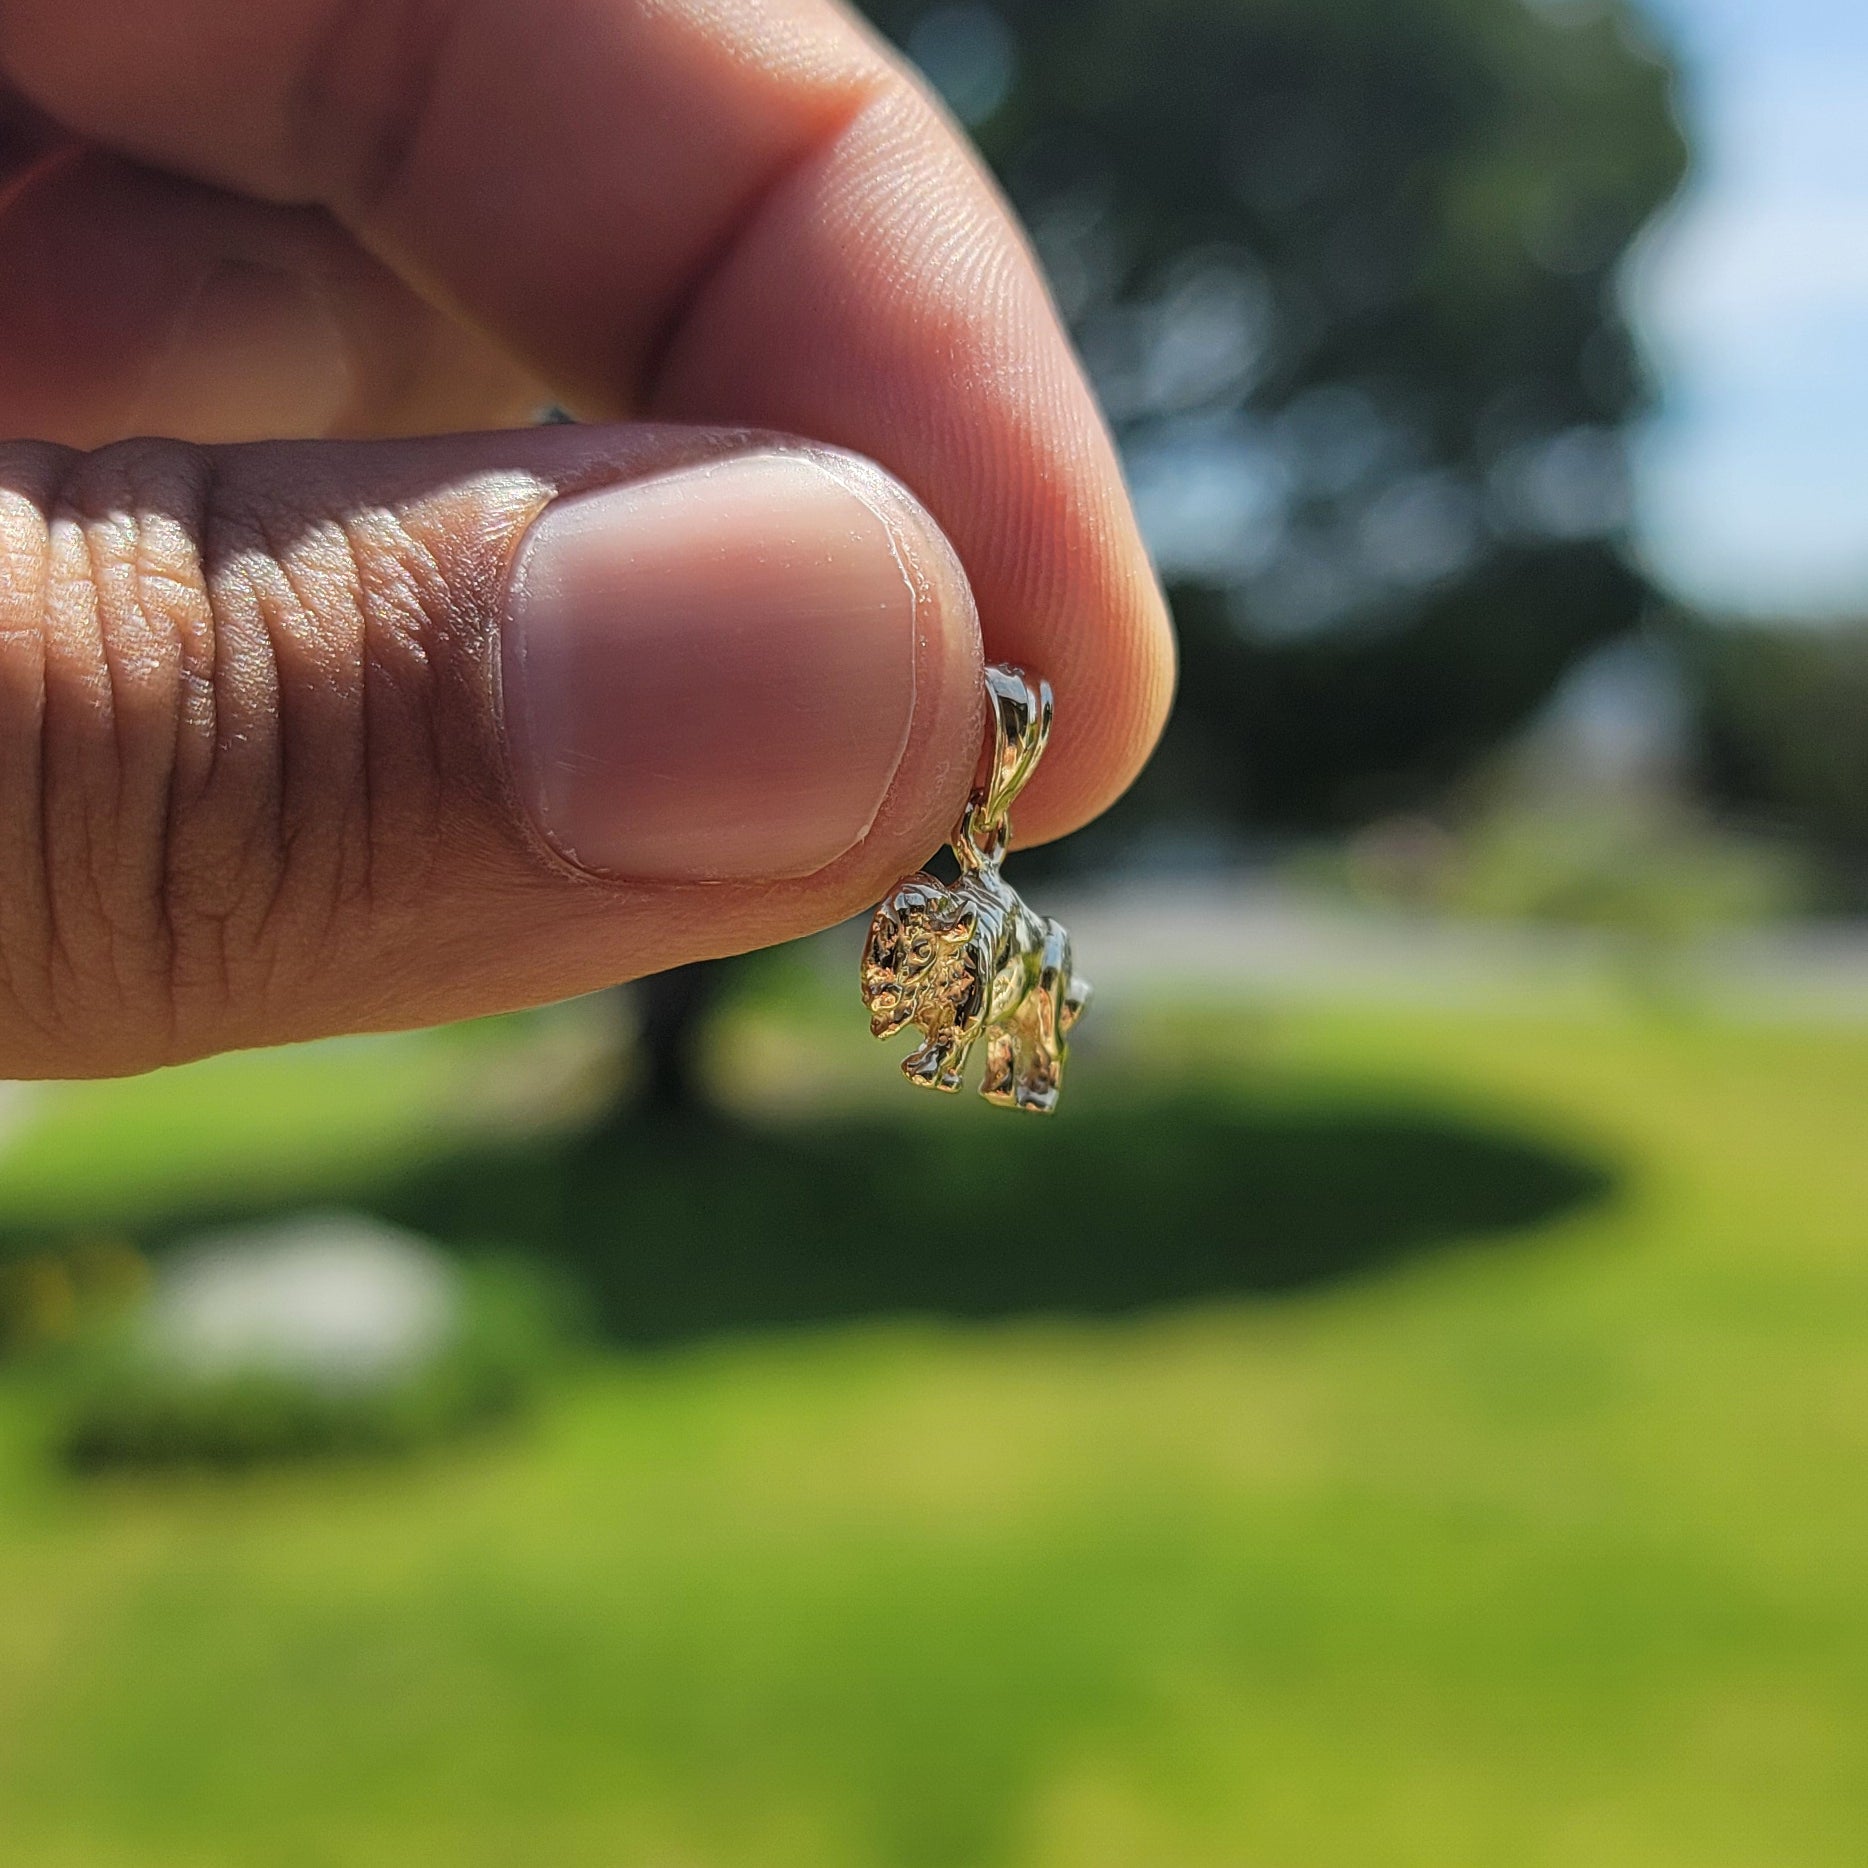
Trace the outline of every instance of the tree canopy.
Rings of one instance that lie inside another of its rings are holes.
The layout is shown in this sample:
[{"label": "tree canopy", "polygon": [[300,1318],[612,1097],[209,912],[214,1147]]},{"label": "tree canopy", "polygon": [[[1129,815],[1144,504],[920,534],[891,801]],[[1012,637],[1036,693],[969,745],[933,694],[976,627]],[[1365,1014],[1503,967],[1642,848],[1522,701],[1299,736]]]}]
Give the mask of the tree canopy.
[{"label": "tree canopy", "polygon": [[996,5],[867,0],[872,17],[918,59],[969,125],[1027,222],[1114,422],[1180,621],[1186,668],[1175,726],[1128,812],[1275,828],[1329,826],[1405,802],[1442,783],[1525,718],[1573,660],[1637,620],[1647,591],[1619,548],[1627,514],[1622,429],[1644,400],[1643,372],[1615,296],[1618,262],[1685,170],[1666,63],[1621,3],[1520,0],[998,0]]}]

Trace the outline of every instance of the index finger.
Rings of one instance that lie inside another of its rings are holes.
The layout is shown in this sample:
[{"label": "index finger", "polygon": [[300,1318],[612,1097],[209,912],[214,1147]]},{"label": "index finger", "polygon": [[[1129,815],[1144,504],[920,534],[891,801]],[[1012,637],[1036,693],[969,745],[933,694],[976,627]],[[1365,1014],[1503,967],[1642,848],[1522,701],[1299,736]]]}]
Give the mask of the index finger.
[{"label": "index finger", "polygon": [[974,585],[989,655],[1043,672],[1057,692],[1059,732],[1020,812],[1021,833],[1055,836],[1102,810],[1135,775],[1160,731],[1172,685],[1167,619],[1105,429],[1023,241],[983,172],[912,77],[832,0],[268,0],[0,0],[0,71],[71,128],[149,160],[270,199],[322,203],[408,279],[503,340],[583,414],[740,423],[788,430],[870,455],[913,489],[951,538]]}]

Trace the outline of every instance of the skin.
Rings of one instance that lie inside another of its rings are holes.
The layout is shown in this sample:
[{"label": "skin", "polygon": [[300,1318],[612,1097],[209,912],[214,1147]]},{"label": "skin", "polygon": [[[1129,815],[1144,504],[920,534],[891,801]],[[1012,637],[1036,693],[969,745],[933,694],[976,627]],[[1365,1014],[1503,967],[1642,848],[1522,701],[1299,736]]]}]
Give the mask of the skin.
[{"label": "skin", "polygon": [[[0,1055],[5,1076],[118,1073],[237,1046],[489,1012],[792,936],[859,911],[940,843],[963,798],[980,742],[974,604],[986,655],[1044,672],[1062,725],[1018,812],[1021,841],[1060,836],[1101,811],[1133,778],[1158,736],[1173,685],[1169,627],[1103,426],[1020,234],[960,137],[910,75],[844,10],[808,0],[0,0],[0,437],[0,535]],[[757,885],[618,884],[568,869],[524,825],[499,732],[496,629],[502,579],[532,520],[554,496],[745,448],[749,428],[836,446],[878,462],[952,543],[933,572],[968,623],[924,647],[912,741],[863,842],[816,875]],[[553,401],[595,426],[514,430]]]}]

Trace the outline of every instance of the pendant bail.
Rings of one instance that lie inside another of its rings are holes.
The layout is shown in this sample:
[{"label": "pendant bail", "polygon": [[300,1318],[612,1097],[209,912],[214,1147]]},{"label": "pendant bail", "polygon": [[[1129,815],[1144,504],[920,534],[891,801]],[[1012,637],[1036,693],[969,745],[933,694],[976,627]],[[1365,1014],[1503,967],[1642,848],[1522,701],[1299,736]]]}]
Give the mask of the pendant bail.
[{"label": "pendant bail", "polygon": [[1039,762],[1049,737],[1054,714],[1053,694],[1048,681],[1040,679],[1035,686],[1021,669],[1005,665],[988,665],[984,672],[993,745],[984,783],[976,787],[951,843],[957,858],[967,869],[998,865],[1011,841],[1010,808]]}]

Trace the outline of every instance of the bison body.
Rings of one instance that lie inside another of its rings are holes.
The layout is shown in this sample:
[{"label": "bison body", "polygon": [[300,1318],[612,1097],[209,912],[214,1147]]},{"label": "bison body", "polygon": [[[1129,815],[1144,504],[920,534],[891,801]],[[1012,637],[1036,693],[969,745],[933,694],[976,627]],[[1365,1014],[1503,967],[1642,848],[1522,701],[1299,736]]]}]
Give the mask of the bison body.
[{"label": "bison body", "polygon": [[871,926],[862,969],[862,989],[874,1036],[886,1037],[914,1025],[924,1041],[902,1064],[905,1076],[923,1087],[950,1092],[962,1088],[962,1071],[975,1045],[984,1042],[983,1097],[994,1103],[1048,1114],[1056,1105],[1070,1030],[1089,1002],[1090,986],[1072,975],[1070,940],[1060,923],[1031,911],[993,864],[981,864],[950,886],[923,872],[905,878],[879,907]]}]

